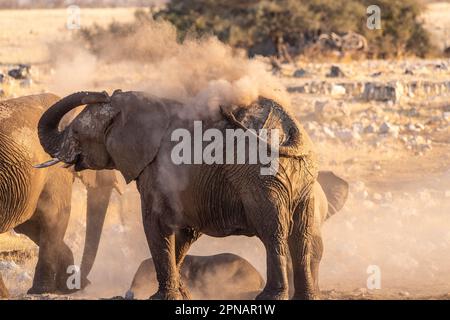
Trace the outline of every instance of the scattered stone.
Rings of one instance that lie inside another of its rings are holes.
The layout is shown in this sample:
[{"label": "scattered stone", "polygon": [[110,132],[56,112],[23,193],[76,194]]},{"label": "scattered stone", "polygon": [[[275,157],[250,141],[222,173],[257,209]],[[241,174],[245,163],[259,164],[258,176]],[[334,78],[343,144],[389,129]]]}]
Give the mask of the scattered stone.
[{"label": "scattered stone", "polygon": [[410,69],[409,68],[405,70],[404,74],[407,75],[414,75],[414,72]]},{"label": "scattered stone", "polygon": [[134,298],[134,292],[130,290],[128,290],[125,295],[124,299],[127,300],[133,300]]},{"label": "scattered stone", "polygon": [[448,70],[448,66],[443,62],[441,62],[435,65],[435,69],[442,70]]},{"label": "scattered stone", "polygon": [[398,137],[399,131],[399,127],[395,125],[393,125],[388,122],[383,122],[380,127],[378,131],[382,134],[390,134],[394,136],[394,137]]},{"label": "scattered stone", "polygon": [[410,293],[406,291],[402,291],[398,292],[399,295],[403,297],[409,297],[410,295]]},{"label": "scattered stone", "polygon": [[369,101],[373,100],[378,101],[392,101],[392,103],[398,103],[401,98],[403,97],[404,93],[404,87],[400,82],[396,81],[394,82],[390,82],[386,84],[384,83],[380,83],[368,82],[364,84],[364,89],[362,95],[362,99]]},{"label": "scattered stone", "polygon": [[23,88],[27,88],[31,87],[32,83],[33,85],[33,80],[30,78],[26,78],[28,79],[23,80],[20,82],[20,86]]},{"label": "scattered stone", "polygon": [[326,77],[330,77],[335,78],[345,77],[345,75],[341,69],[337,66],[333,66],[335,65],[331,66],[330,71],[326,76]]},{"label": "scattered stone", "polygon": [[323,130],[324,134],[329,138],[333,139],[336,138],[335,133],[329,128],[325,126],[324,125]]},{"label": "scattered stone", "polygon": [[443,116],[444,120],[450,121],[450,112],[443,112]]},{"label": "scattered stone", "polygon": [[300,78],[305,77],[309,74],[308,73],[305,69],[299,68],[301,69],[297,69],[293,74],[293,77]]},{"label": "scattered stone", "polygon": [[17,80],[24,80],[28,78],[30,74],[30,71],[31,65],[21,64],[17,67],[19,68],[12,69],[8,71],[8,75],[13,78]]},{"label": "scattered stone", "polygon": [[3,83],[4,79],[4,76],[1,72],[0,74],[0,83]]},{"label": "scattered stone", "polygon": [[341,102],[337,102],[333,100],[327,100],[325,101],[316,101],[314,106],[315,112],[316,115],[322,118],[326,118],[329,119],[340,116],[347,115],[350,113],[347,107]]},{"label": "scattered stone", "polygon": [[366,133],[375,133],[378,129],[379,128],[375,125],[377,124],[370,124],[366,127],[365,127],[363,132]]},{"label": "scattered stone", "polygon": [[341,140],[345,142],[349,142],[359,140],[361,139],[361,136],[356,132],[347,128],[345,128],[337,131],[336,131],[335,135]]},{"label": "scattered stone", "polygon": [[330,92],[332,96],[342,96],[346,94],[346,89],[345,87],[341,85],[333,84],[331,88],[331,92]]},{"label": "scattered stone", "polygon": [[378,77],[382,75],[382,73],[383,72],[379,71],[377,72],[376,72],[372,74],[371,73],[371,77]]},{"label": "scattered stone", "polygon": [[386,201],[390,201],[389,202],[393,200],[393,197],[392,192],[385,192],[384,194],[384,198]]}]

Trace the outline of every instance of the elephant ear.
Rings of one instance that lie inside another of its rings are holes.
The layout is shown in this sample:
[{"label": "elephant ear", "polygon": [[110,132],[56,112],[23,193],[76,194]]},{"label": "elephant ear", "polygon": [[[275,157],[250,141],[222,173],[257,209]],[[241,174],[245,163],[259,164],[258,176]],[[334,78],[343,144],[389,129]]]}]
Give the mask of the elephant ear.
[{"label": "elephant ear", "polygon": [[163,138],[169,125],[169,115],[166,109],[166,105],[158,98],[146,96],[145,94],[136,92],[120,92],[113,95],[111,99],[111,104],[113,108],[119,111],[106,133],[106,147],[115,164],[115,168],[121,172],[127,183],[137,178],[148,164],[152,162],[157,154]]},{"label": "elephant ear", "polygon": [[327,198],[328,204],[328,213],[327,218],[341,210],[344,205],[346,201],[348,196],[349,186],[348,182],[334,174],[333,172],[329,171],[320,171],[318,174],[317,180],[321,186]]}]

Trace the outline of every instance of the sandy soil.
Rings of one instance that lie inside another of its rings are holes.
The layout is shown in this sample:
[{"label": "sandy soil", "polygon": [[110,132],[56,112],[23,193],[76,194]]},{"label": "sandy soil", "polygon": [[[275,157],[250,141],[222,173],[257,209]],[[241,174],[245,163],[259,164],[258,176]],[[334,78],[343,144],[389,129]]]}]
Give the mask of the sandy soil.
[{"label": "sandy soil", "polygon": [[[322,297],[328,299],[448,299],[450,290],[450,166],[449,91],[413,96],[403,95],[399,101],[366,101],[353,95],[337,95],[329,93],[292,93],[294,110],[316,144],[320,157],[321,169],[333,171],[349,181],[351,189],[349,200],[343,210],[327,222],[323,230],[325,252],[321,268]],[[31,63],[31,83],[8,79],[3,84],[4,95],[1,99],[27,94],[51,91],[61,95],[80,89],[140,89],[150,69],[146,64],[102,63],[92,56],[69,45],[60,47],[67,56],[55,56],[51,44],[56,41],[69,42],[74,33],[64,28],[67,17],[65,10],[33,10],[29,11],[0,11],[0,73],[5,73],[16,63]],[[69,299],[109,297],[125,293],[140,262],[149,255],[140,220],[138,196],[132,184],[123,198],[114,195],[100,246],[98,258],[90,277],[93,284],[83,292],[72,295]],[[450,59],[426,60],[410,59],[399,61],[364,61],[336,64],[346,73],[346,78],[327,78],[331,63],[311,64],[301,61],[297,66],[284,65],[280,77],[286,87],[291,88],[320,81],[335,86],[343,82],[374,81],[386,84],[392,81],[432,81],[443,83],[450,80]],[[24,296],[31,283],[37,248],[27,239],[13,234],[0,235],[0,252],[13,252],[2,256],[0,270],[15,299],[66,299],[61,296]],[[220,252],[233,252],[245,257],[265,274],[265,256],[263,248],[256,239],[236,237],[217,239],[204,237],[191,249],[192,253],[205,255]],[[73,211],[66,239],[79,262],[84,239],[85,217],[85,189],[78,183],[73,196]],[[112,20],[125,21],[132,19],[133,9],[82,10],[82,21],[84,26],[93,23],[105,24]],[[441,27],[450,15],[450,3],[432,7],[427,19]],[[381,289],[366,289],[374,265],[381,272]],[[306,77],[296,78],[291,75],[298,67],[307,70]],[[414,70],[412,75],[404,75],[406,69]],[[381,129],[384,124],[390,128],[385,132]],[[25,251],[31,255],[19,254]]]}]

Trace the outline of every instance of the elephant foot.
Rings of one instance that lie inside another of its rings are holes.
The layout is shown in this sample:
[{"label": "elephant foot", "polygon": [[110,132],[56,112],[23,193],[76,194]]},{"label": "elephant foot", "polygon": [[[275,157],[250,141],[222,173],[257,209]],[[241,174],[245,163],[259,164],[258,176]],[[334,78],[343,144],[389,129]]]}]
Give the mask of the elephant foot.
[{"label": "elephant foot", "polygon": [[320,300],[320,295],[316,293],[310,292],[308,293],[294,293],[293,298],[292,296],[291,300]]},{"label": "elephant foot", "polygon": [[286,300],[289,298],[288,291],[287,289],[280,289],[276,290],[263,290],[260,294],[259,293],[255,299],[258,300]]},{"label": "elephant foot", "polygon": [[52,293],[56,293],[56,288],[55,286],[45,285],[33,285],[27,292],[27,294],[41,294]]},{"label": "elephant foot", "polygon": [[180,291],[181,290],[158,290],[158,292],[157,292],[148,299],[152,300],[183,300],[183,296]]}]

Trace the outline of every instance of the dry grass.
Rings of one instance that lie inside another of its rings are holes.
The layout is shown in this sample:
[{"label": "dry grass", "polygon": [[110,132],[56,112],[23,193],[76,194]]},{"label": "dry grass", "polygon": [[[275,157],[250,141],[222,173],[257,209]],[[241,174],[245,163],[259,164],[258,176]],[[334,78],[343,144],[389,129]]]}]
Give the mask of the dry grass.
[{"label": "dry grass", "polygon": [[[66,25],[68,17],[68,12],[64,9],[57,9],[55,10],[0,10],[0,64],[17,63],[40,63],[45,61],[48,57],[47,44],[57,41],[68,40],[73,36],[73,31],[67,29]],[[88,26],[96,23],[99,25],[106,25],[113,21],[122,22],[131,21],[134,17],[135,8],[109,8],[107,9],[82,9],[80,18],[82,26]]]}]

